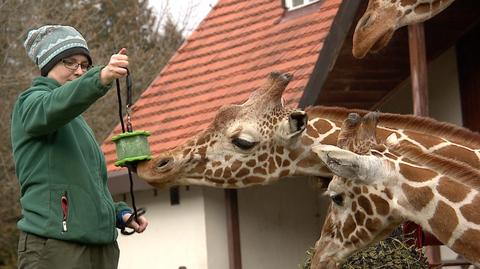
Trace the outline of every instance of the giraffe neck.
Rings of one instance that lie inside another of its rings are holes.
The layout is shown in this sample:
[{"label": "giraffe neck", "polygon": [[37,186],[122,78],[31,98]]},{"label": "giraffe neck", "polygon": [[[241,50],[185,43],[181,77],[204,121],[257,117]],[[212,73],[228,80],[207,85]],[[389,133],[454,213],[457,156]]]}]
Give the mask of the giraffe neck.
[{"label": "giraffe neck", "polygon": [[426,154],[415,148],[395,146],[389,153],[394,153],[389,155],[385,152],[381,153],[396,169],[395,182],[389,192],[395,194],[392,200],[392,208],[404,218],[415,222],[434,235],[443,243],[473,262],[480,263],[480,213],[478,209],[480,205],[480,172],[463,164],[430,154]]},{"label": "giraffe neck", "polygon": [[451,4],[455,0],[402,0],[398,6],[397,4],[397,9],[401,14],[405,14],[405,19],[399,27],[406,25],[423,22],[433,17],[442,11]]}]

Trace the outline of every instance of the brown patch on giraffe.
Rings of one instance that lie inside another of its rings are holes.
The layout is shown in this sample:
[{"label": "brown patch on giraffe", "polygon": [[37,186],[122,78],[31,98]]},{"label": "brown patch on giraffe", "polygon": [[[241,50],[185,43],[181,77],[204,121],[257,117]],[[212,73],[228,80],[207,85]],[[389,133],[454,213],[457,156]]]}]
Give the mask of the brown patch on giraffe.
[{"label": "brown patch on giraffe", "polygon": [[229,162],[228,161],[232,158],[232,155],[226,155],[225,157],[225,161]]},{"label": "brown patch on giraffe", "polygon": [[184,150],[183,149],[182,156],[184,158],[189,154],[191,153],[191,149],[189,148]]},{"label": "brown patch on giraffe", "polygon": [[434,195],[430,187],[424,186],[426,187],[420,187],[416,188],[404,183],[403,185],[402,183],[402,190],[409,203],[415,210],[419,211],[421,210],[433,199]]},{"label": "brown patch on giraffe", "polygon": [[368,193],[368,188],[366,186],[362,186],[362,192],[364,193]]},{"label": "brown patch on giraffe", "polygon": [[393,197],[392,193],[391,192],[388,188],[386,188],[383,190],[381,191],[383,192],[387,195],[388,199],[392,199]]},{"label": "brown patch on giraffe", "polygon": [[428,181],[438,175],[434,172],[429,169],[417,167],[412,166],[401,163],[399,164],[400,170],[400,172],[407,180],[417,182],[423,182]]},{"label": "brown patch on giraffe", "polygon": [[277,155],[278,156],[275,156],[276,165],[279,167],[281,167],[282,163],[282,158],[281,157]]},{"label": "brown patch on giraffe", "polygon": [[249,174],[250,174],[250,169],[246,168],[244,168],[240,169],[236,174],[235,177],[238,178],[242,178]]},{"label": "brown patch on giraffe", "polygon": [[378,128],[376,130],[376,137],[378,141],[385,141],[393,132],[391,131]]},{"label": "brown patch on giraffe", "polygon": [[257,163],[256,160],[252,159],[253,160],[248,160],[250,161],[246,162],[246,164],[248,167],[252,167],[256,166]]},{"label": "brown patch on giraffe", "polygon": [[368,218],[366,221],[366,222],[365,226],[368,231],[377,231],[381,228],[381,224],[382,224],[381,220],[377,218]]},{"label": "brown patch on giraffe", "polygon": [[357,237],[358,237],[364,242],[370,241],[369,240],[369,236],[366,230],[362,228],[360,228],[356,233]]},{"label": "brown patch on giraffe", "polygon": [[371,154],[372,155],[378,158],[382,158],[383,156],[383,155],[376,151],[372,151]]},{"label": "brown patch on giraffe", "polygon": [[461,207],[460,210],[463,216],[467,221],[480,225],[480,213],[479,209],[480,201],[480,195],[476,194],[472,202]]},{"label": "brown patch on giraffe", "polygon": [[277,168],[273,157],[270,157],[268,160],[268,172],[271,174],[275,172],[276,168]]},{"label": "brown patch on giraffe", "polygon": [[297,163],[297,166],[302,167],[309,167],[313,166],[313,165],[318,163],[322,163],[322,161],[318,155],[316,154],[309,154],[309,155],[301,160]]},{"label": "brown patch on giraffe", "polygon": [[416,3],[418,1],[416,0],[401,0],[400,2],[401,6],[405,7],[410,6]]},{"label": "brown patch on giraffe", "polygon": [[404,131],[404,134],[408,136],[410,138],[414,140],[422,145],[427,148],[431,148],[431,147],[439,144],[444,142],[442,139],[424,134],[416,132],[406,131]]},{"label": "brown patch on giraffe", "polygon": [[336,145],[337,143],[337,141],[340,131],[338,130],[333,133],[329,135],[322,140],[321,139],[322,144],[331,145]]},{"label": "brown patch on giraffe", "polygon": [[438,184],[436,188],[439,193],[444,197],[453,202],[457,203],[463,201],[466,197],[470,191],[466,186],[459,182],[457,182],[447,177],[441,177]]},{"label": "brown patch on giraffe", "polygon": [[303,150],[299,148],[293,150],[288,154],[288,158],[292,161],[295,161],[303,152]]},{"label": "brown patch on giraffe", "polygon": [[280,173],[279,177],[285,177],[289,175],[290,173],[290,171],[288,170],[282,170]]},{"label": "brown patch on giraffe", "polygon": [[[320,134],[324,134],[332,129],[332,125],[327,121],[323,119],[320,119],[313,124],[313,125],[318,132]],[[307,129],[308,131],[308,128]]]},{"label": "brown patch on giraffe", "polygon": [[313,144],[314,142],[310,137],[306,136],[302,136],[301,140],[301,144],[306,145],[304,146],[309,146]]},{"label": "brown patch on giraffe", "polygon": [[220,179],[215,179],[208,177],[206,177],[206,180],[214,183],[219,184],[221,185],[225,183],[225,181]]},{"label": "brown patch on giraffe", "polygon": [[467,229],[455,242],[452,246],[452,249],[456,252],[463,255],[467,259],[473,261],[478,260],[478,255],[480,252],[480,245],[477,243],[480,242],[480,231],[472,229]]},{"label": "brown patch on giraffe", "polygon": [[242,180],[243,184],[247,185],[252,184],[260,183],[264,181],[265,179],[261,177],[255,176],[250,176],[246,177],[246,178]]},{"label": "brown patch on giraffe", "polygon": [[259,163],[260,162],[261,162],[265,161],[268,157],[269,155],[266,153],[264,153],[258,156]]},{"label": "brown patch on giraffe", "polygon": [[213,176],[217,178],[221,177],[223,173],[223,169],[221,168],[220,168],[216,170],[215,171],[213,175]]},{"label": "brown patch on giraffe", "polygon": [[217,167],[221,165],[222,163],[219,161],[213,161],[212,163],[212,167]]},{"label": "brown patch on giraffe", "polygon": [[214,170],[209,169],[205,170],[205,176],[207,177],[211,177],[213,173],[213,171]]},{"label": "brown patch on giraffe", "polygon": [[356,245],[358,244],[360,240],[354,235],[352,235],[350,239],[350,242],[352,242],[352,244]]},{"label": "brown patch on giraffe", "polygon": [[472,166],[477,167],[479,163],[479,160],[475,153],[471,151],[461,147],[453,145],[450,145],[433,152],[436,154],[452,159],[456,160],[460,159],[457,157],[461,156],[461,160],[462,162],[466,162]]},{"label": "brown patch on giraffe", "polygon": [[280,146],[277,146],[276,149],[277,154],[283,155],[284,151],[284,148]]},{"label": "brown patch on giraffe", "polygon": [[344,238],[348,238],[350,235],[355,229],[355,223],[351,215],[349,215],[346,220],[343,224],[342,230],[343,236]]},{"label": "brown patch on giraffe", "polygon": [[197,151],[199,155],[203,158],[205,158],[206,154],[207,146],[202,146],[204,147],[199,147]]},{"label": "brown patch on giraffe", "polygon": [[285,159],[282,164],[281,166],[284,167],[288,167],[291,163],[289,160]]},{"label": "brown patch on giraffe", "polygon": [[228,167],[227,166],[224,170],[224,172],[222,176],[224,178],[231,178],[232,174],[230,168]]},{"label": "brown patch on giraffe", "polygon": [[371,194],[370,197],[372,200],[375,206],[376,210],[377,213],[381,215],[386,215],[389,213],[390,209],[389,203],[381,197],[374,194]]},{"label": "brown patch on giraffe", "polygon": [[357,205],[356,201],[353,201],[352,204],[351,208],[352,212],[355,212],[357,209]]},{"label": "brown patch on giraffe", "polygon": [[231,171],[234,172],[238,170],[242,165],[242,162],[238,160],[236,160],[232,163],[231,167]]},{"label": "brown patch on giraffe", "polygon": [[364,196],[362,195],[357,198],[359,206],[363,208],[367,215],[372,215],[373,213],[372,207],[370,201]]},{"label": "brown patch on giraffe", "polygon": [[258,174],[262,175],[266,175],[267,173],[266,169],[265,169],[261,167],[256,167],[253,169],[253,173],[258,175]]},{"label": "brown patch on giraffe", "polygon": [[217,141],[216,140],[212,140],[211,142],[210,140],[209,147],[211,147],[217,143]]},{"label": "brown patch on giraffe", "polygon": [[434,0],[432,3],[432,12],[433,12],[441,7],[441,0]]},{"label": "brown patch on giraffe", "polygon": [[444,202],[440,200],[437,204],[435,212],[432,218],[430,218],[428,222],[431,228],[434,235],[443,243],[447,243],[458,224],[458,218],[456,214],[454,209]]},{"label": "brown patch on giraffe", "polygon": [[306,130],[306,135],[307,135],[313,138],[318,138],[319,136],[319,132],[315,130],[314,129],[314,128],[309,125]]},{"label": "brown patch on giraffe", "polygon": [[431,7],[430,3],[423,3],[418,5],[414,8],[414,12],[418,14],[430,13],[431,9]]},{"label": "brown patch on giraffe", "polygon": [[359,211],[356,211],[354,216],[356,221],[357,225],[364,225],[364,223],[366,216],[363,212]]}]

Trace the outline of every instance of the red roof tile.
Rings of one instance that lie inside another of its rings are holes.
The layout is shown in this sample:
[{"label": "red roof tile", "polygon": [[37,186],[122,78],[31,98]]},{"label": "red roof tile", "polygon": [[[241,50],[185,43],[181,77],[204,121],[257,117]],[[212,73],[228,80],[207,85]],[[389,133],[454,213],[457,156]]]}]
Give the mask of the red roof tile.
[{"label": "red roof tile", "polygon": [[[133,107],[132,122],[134,129],[151,131],[149,142],[153,154],[172,148],[207,127],[214,117],[219,107],[225,104],[240,103],[246,100],[251,92],[262,84],[269,73],[273,71],[289,72],[294,74],[294,79],[287,88],[284,97],[289,105],[297,106],[310,77],[334,18],[342,1],[338,0],[325,0],[306,8],[308,12],[299,10],[286,13],[282,5],[282,0],[220,0],[199,26],[179,49],[159,75],[145,91]],[[111,135],[121,133],[121,129],[118,125],[107,140],[103,143],[102,148],[106,156],[108,172],[119,170],[113,164],[116,159],[114,144],[110,140]]]}]

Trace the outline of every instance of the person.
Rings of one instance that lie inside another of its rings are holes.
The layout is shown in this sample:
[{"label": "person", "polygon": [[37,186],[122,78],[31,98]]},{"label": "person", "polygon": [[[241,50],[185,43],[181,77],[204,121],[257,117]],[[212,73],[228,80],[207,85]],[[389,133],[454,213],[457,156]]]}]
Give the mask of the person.
[{"label": "person", "polygon": [[[107,186],[107,174],[105,160],[91,130],[81,114],[98,99],[107,93],[115,80],[126,76],[129,62],[125,47],[111,56],[107,66],[92,66],[92,61],[86,41],[74,27],[58,25],[46,25],[28,32],[24,45],[28,55],[40,69],[41,76],[35,77],[30,88],[20,94],[14,106],[11,121],[11,138],[16,174],[20,184],[22,216],[17,225],[20,231],[18,250],[18,268],[24,269],[33,268],[118,268],[119,250],[116,240],[118,232],[116,228],[121,228],[133,212],[124,202],[114,202]],[[143,215],[128,225],[139,234],[146,229],[148,222]]]}]

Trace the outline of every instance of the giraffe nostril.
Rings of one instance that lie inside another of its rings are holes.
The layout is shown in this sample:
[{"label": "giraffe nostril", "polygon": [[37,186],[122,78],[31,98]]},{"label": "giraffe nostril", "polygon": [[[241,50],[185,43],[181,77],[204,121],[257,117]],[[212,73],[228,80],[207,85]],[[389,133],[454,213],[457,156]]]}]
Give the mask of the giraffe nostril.
[{"label": "giraffe nostril", "polygon": [[173,158],[169,157],[168,158],[164,158],[159,160],[157,163],[157,169],[163,172],[163,171],[168,170],[171,168],[171,164],[173,163]]}]

